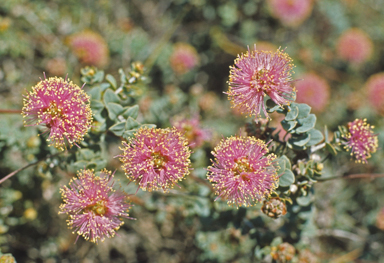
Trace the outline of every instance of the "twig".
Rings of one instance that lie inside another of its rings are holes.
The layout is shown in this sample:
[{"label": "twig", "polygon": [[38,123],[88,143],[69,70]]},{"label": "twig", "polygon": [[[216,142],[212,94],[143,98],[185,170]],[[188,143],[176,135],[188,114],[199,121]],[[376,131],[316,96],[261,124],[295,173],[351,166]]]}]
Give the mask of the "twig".
[{"label": "twig", "polygon": [[183,9],[178,15],[171,26],[169,28],[163,35],[159,42],[158,41],[159,44],[157,46],[149,56],[144,63],[146,67],[148,72],[150,71],[156,60],[161,53],[166,43],[167,43],[181,23],[185,15],[190,11],[192,6],[187,4]]},{"label": "twig", "polygon": [[8,179],[21,171],[22,171],[30,167],[39,163],[40,162],[52,157],[54,157],[63,153],[64,152],[60,152],[52,155],[48,155],[45,157],[41,159],[31,163],[27,164],[27,165],[16,170],[7,175],[0,180],[0,184],[1,184]]},{"label": "twig", "polygon": [[13,114],[21,114],[21,110],[4,109],[0,109],[0,114],[4,114],[8,113]]},{"label": "twig", "polygon": [[319,181],[325,181],[337,179],[355,179],[366,178],[373,179],[377,178],[384,177],[384,174],[350,174],[352,175],[342,176],[337,176],[325,178],[320,178],[316,180]]}]

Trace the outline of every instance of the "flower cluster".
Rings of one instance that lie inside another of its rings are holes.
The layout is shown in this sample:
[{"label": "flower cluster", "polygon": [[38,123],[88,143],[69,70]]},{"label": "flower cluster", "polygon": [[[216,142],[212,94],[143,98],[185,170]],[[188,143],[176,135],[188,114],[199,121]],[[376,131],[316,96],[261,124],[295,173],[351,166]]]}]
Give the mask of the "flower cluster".
[{"label": "flower cluster", "polygon": [[351,150],[351,155],[355,156],[356,162],[367,163],[367,159],[371,157],[371,153],[375,153],[378,146],[378,140],[377,135],[373,133],[374,126],[367,125],[366,119],[362,120],[357,118],[355,121],[348,123],[349,133],[343,137],[347,140],[345,144],[345,149]]},{"label": "flower cluster", "polygon": [[79,60],[83,63],[87,65],[93,65],[99,67],[103,67],[108,64],[109,58],[109,51],[108,46],[106,42],[102,36],[95,32],[88,30],[81,32],[77,33],[69,37],[67,41],[70,47]]},{"label": "flower cluster", "polygon": [[267,145],[261,140],[251,137],[230,137],[222,140],[212,153],[215,158],[212,166],[208,167],[208,172],[207,176],[209,181],[213,183],[216,195],[221,198],[227,200],[228,204],[239,206],[251,206],[265,197],[268,197],[277,186],[277,173],[273,163],[276,157],[274,154],[266,155],[268,151]]},{"label": "flower cluster", "polygon": [[313,0],[268,0],[267,2],[269,6],[271,12],[273,16],[279,19],[284,25],[288,26],[295,27],[299,25],[307,19],[310,15],[312,11],[313,7]]},{"label": "flower cluster", "polygon": [[100,176],[96,176],[93,170],[82,170],[77,173],[77,178],[70,180],[69,187],[65,186],[60,189],[64,203],[60,207],[60,213],[65,213],[69,215],[68,224],[70,228],[74,228],[77,234],[92,242],[97,243],[100,238],[102,242],[106,237],[110,238],[115,235],[115,231],[119,229],[124,223],[121,218],[130,218],[128,212],[131,206],[127,199],[127,195],[123,192],[118,192],[113,189],[114,182],[112,173],[106,170],[101,171]]},{"label": "flower cluster", "polygon": [[22,116],[27,119],[24,122],[26,126],[43,125],[47,128],[45,132],[49,132],[49,140],[54,147],[61,149],[65,149],[67,144],[71,146],[82,141],[84,136],[90,128],[92,121],[92,114],[89,103],[89,96],[78,86],[71,81],[55,77],[41,80],[32,90],[23,100],[24,106],[22,110]]},{"label": "flower cluster", "polygon": [[379,113],[383,115],[384,115],[384,72],[383,72],[372,75],[369,78],[364,86],[364,91],[368,92],[368,99],[371,106]]},{"label": "flower cluster", "polygon": [[314,73],[308,73],[301,76],[302,80],[298,82],[296,86],[297,90],[297,95],[296,102],[309,104],[314,112],[323,112],[325,109],[328,103],[330,95],[330,89],[327,81],[323,78]]},{"label": "flower cluster", "polygon": [[176,118],[171,121],[171,124],[187,139],[189,143],[191,148],[196,148],[200,147],[203,143],[211,137],[211,135],[209,131],[201,128],[198,116],[196,116],[190,119],[184,119]]},{"label": "flower cluster", "polygon": [[261,51],[257,50],[255,45],[255,49],[251,51],[248,47],[246,54],[241,54],[235,61],[233,66],[230,71],[229,90],[227,93],[233,107],[237,108],[240,112],[259,117],[262,109],[265,116],[268,117],[264,100],[264,98],[267,94],[276,104],[283,105],[289,105],[294,99],[295,95],[294,93],[295,89],[291,85],[291,71],[293,67],[292,60],[288,55],[279,49],[274,53],[267,51]]},{"label": "flower cluster", "polygon": [[176,128],[168,129],[160,129],[143,127],[139,129],[133,138],[126,143],[124,142],[123,154],[119,156],[122,163],[122,167],[129,179],[138,183],[141,189],[151,191],[161,189],[165,192],[175,184],[189,174],[190,166],[190,156],[191,152],[188,146],[188,141],[178,132]]},{"label": "flower cluster", "polygon": [[195,67],[199,62],[199,57],[197,52],[194,47],[188,44],[184,43],[176,43],[174,46],[174,50],[172,54],[169,59],[170,61],[170,65],[173,70],[176,74],[182,75],[182,74],[186,73]]},{"label": "flower cluster", "polygon": [[369,36],[363,31],[357,28],[352,28],[345,31],[340,37],[337,44],[337,53],[340,58],[353,64],[358,65],[368,60],[371,56],[373,52],[373,45],[371,40]]}]

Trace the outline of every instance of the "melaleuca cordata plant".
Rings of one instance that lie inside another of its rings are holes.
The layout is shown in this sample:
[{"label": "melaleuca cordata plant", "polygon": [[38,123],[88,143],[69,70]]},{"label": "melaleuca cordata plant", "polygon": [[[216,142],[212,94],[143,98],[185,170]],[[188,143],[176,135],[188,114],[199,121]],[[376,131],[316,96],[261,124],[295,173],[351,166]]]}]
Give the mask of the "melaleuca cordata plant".
[{"label": "melaleuca cordata plant", "polygon": [[[193,165],[190,160],[191,148],[201,147],[203,141],[209,138],[198,127],[198,117],[189,121],[167,120],[176,127],[160,129],[151,124],[141,124],[138,120],[139,112],[138,99],[146,93],[147,79],[143,63],[133,62],[128,72],[119,69],[119,79],[94,67],[83,67],[81,80],[85,83],[81,88],[69,80],[56,77],[41,80],[24,99],[23,115],[27,126],[38,125],[43,128],[41,136],[46,136],[48,143],[61,151],[52,150],[49,158],[56,159],[62,169],[78,171],[77,177],[61,189],[63,201],[59,212],[68,214],[68,223],[77,235],[95,243],[113,236],[127,217],[131,206],[125,193],[113,188],[113,173],[103,169],[108,165],[105,149],[109,137],[123,141],[122,153],[117,156],[121,162],[121,169],[130,181],[134,182],[143,190],[155,193],[160,190],[163,195],[179,193],[171,188],[179,185],[190,174]],[[235,222],[246,222],[243,232],[248,233],[257,228],[253,221],[246,218],[246,211],[258,203],[263,203],[261,210],[266,216],[276,219],[285,215],[291,240],[299,241],[303,225],[310,220],[313,197],[313,185],[323,179],[324,162],[342,151],[348,151],[357,162],[366,163],[378,146],[377,136],[366,120],[356,120],[340,127],[331,138],[325,126],[324,133],[315,128],[317,119],[307,104],[295,103],[296,91],[294,85],[292,60],[284,50],[279,49],[275,52],[258,51],[256,48],[238,56],[230,70],[228,97],[233,107],[245,114],[254,117],[245,127],[245,134],[223,138],[213,150],[211,164],[206,169],[206,180],[210,182],[212,192],[200,197],[219,202],[223,200],[229,205],[238,208],[238,212],[232,212]],[[258,252],[261,256],[267,249],[274,260],[291,260],[295,256],[295,249],[287,243],[277,242]],[[210,212],[219,214],[218,219],[229,220],[228,214],[221,214],[217,206],[209,202],[199,202],[200,212],[192,212],[209,217]],[[270,124],[270,115],[275,112],[283,117],[280,130]],[[173,111],[164,106],[157,108],[169,113]],[[63,158],[59,153],[70,148],[67,155]],[[264,237],[261,235],[255,238],[259,241]],[[187,204],[195,206],[190,199]],[[167,99],[161,103],[169,104]],[[202,181],[195,180],[196,185]]]}]

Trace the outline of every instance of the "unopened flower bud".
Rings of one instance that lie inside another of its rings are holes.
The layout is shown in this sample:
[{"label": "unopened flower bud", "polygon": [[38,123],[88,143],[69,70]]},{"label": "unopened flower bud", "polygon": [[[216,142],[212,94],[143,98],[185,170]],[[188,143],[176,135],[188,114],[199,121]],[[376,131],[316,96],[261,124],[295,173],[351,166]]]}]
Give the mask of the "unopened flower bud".
[{"label": "unopened flower bud", "polygon": [[323,163],[317,163],[316,166],[316,170],[318,171],[322,171],[324,167]]},{"label": "unopened flower bud", "polygon": [[284,202],[278,197],[275,197],[268,200],[269,201],[264,201],[263,205],[261,209],[263,213],[272,218],[276,219],[286,214],[287,212],[286,206]]},{"label": "unopened flower bud", "polygon": [[295,194],[297,191],[298,190],[298,186],[294,184],[292,184],[291,186],[290,184],[290,189],[289,189],[292,194]]}]

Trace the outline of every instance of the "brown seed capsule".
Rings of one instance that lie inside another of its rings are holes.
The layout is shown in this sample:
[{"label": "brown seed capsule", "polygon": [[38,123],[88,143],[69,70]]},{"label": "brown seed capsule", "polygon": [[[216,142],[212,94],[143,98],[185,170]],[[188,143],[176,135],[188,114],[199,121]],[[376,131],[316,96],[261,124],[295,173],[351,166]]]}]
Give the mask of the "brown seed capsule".
[{"label": "brown seed capsule", "polygon": [[274,197],[268,200],[265,200],[261,209],[263,213],[272,218],[276,219],[286,214],[287,212],[285,203],[278,197]]},{"label": "brown seed capsule", "polygon": [[276,247],[272,247],[271,257],[279,263],[284,263],[289,262],[292,260],[295,255],[296,251],[294,246],[286,242],[284,242]]}]

